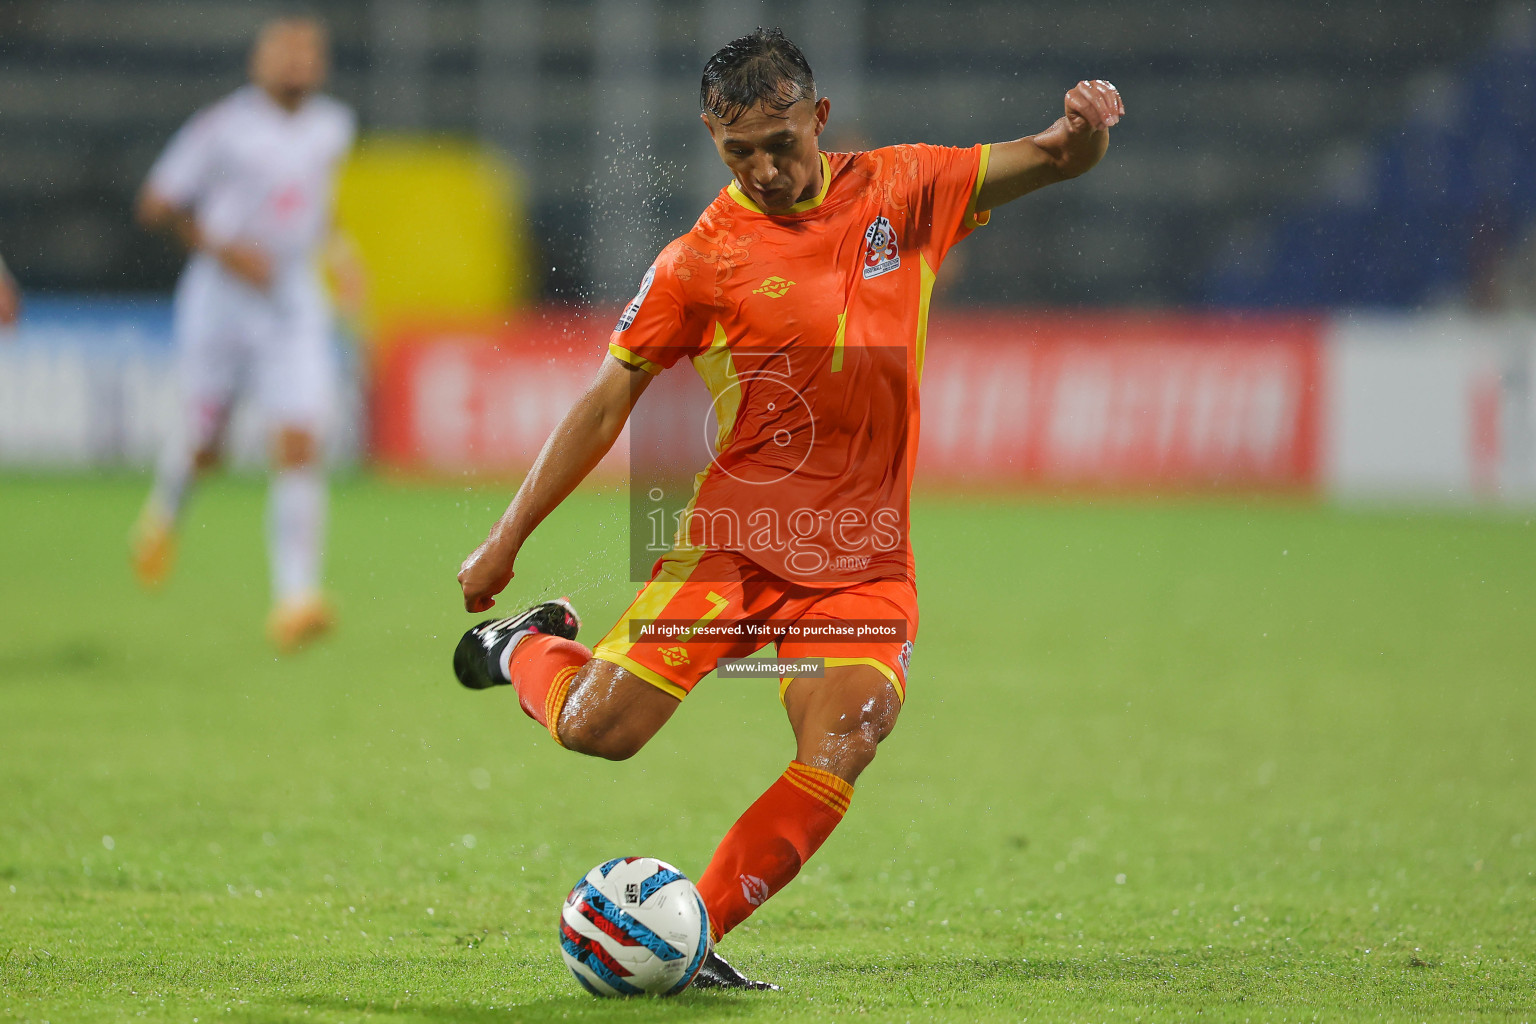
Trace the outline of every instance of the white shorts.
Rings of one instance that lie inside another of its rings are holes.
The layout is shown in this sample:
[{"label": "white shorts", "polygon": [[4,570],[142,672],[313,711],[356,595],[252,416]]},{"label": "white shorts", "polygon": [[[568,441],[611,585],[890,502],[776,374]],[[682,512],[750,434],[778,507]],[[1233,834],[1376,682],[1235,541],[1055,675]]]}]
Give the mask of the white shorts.
[{"label": "white shorts", "polygon": [[199,256],[190,262],[176,287],[174,329],[180,378],[197,443],[208,443],[221,430],[235,401],[244,395],[253,403],[266,428],[298,427],[323,434],[335,404],[336,364],[330,307],[316,273],[306,266],[280,272],[269,291],[262,292],[227,273],[211,259]]}]

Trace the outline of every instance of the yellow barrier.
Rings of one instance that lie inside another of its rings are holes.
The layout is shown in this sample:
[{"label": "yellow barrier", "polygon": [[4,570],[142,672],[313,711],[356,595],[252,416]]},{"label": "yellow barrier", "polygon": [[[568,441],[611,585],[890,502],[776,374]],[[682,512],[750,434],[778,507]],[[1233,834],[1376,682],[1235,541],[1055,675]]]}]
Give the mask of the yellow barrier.
[{"label": "yellow barrier", "polygon": [[469,141],[431,137],[384,135],[363,139],[339,177],[337,201],[337,226],[354,244],[367,275],[367,294],[362,327],[371,338],[385,340],[402,324],[433,319],[473,319],[499,315],[527,305],[534,292],[524,202],[517,178],[503,156]]}]

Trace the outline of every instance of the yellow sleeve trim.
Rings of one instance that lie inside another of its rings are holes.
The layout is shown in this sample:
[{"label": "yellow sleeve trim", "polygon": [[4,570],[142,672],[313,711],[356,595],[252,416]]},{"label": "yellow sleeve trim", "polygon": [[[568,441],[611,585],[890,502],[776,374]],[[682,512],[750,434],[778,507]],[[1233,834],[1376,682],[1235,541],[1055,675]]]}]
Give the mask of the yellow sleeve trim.
[{"label": "yellow sleeve trim", "polygon": [[918,383],[921,384],[924,365],[928,323],[932,294],[937,274],[928,264],[924,255],[919,252],[920,284],[917,331],[915,337],[915,359]]},{"label": "yellow sleeve trim", "polygon": [[661,374],[663,367],[613,342],[610,342],[609,351],[611,355],[628,364],[639,368],[653,375]]},{"label": "yellow sleeve trim", "polygon": [[970,230],[986,225],[990,219],[990,210],[977,213],[976,206],[980,192],[985,181],[989,164],[991,144],[982,144],[978,168],[970,199],[962,223],[965,229]]}]

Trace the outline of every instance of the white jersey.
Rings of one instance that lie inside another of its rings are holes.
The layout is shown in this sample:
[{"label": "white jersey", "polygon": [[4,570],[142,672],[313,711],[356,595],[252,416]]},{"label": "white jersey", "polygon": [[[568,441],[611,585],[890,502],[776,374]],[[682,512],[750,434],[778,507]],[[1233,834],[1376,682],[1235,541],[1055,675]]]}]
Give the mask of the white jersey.
[{"label": "white jersey", "polygon": [[191,209],[205,238],[216,245],[238,241],[255,243],[281,267],[312,263],[330,230],[336,169],[351,147],[355,132],[355,115],[345,104],[326,96],[310,96],[296,112],[287,112],[258,87],[250,84],[194,115],[175,135],[148,175],[148,188],[171,203]]}]

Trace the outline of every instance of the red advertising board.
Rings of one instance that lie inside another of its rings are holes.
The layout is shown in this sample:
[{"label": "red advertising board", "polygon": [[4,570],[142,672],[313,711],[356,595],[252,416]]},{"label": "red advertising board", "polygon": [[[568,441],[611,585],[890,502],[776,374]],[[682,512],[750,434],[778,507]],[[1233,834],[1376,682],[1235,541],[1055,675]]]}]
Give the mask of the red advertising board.
[{"label": "red advertising board", "polygon": [[[1050,487],[1308,489],[1318,483],[1320,331],[1316,324],[1298,320],[1125,314],[1047,315],[1019,311],[993,315],[935,316],[928,334],[924,372],[919,480]],[[514,472],[527,468],[551,428],[580,394],[603,354],[607,327],[562,314],[546,314],[494,330],[414,331],[390,347],[377,375],[373,411],[375,454],[386,465],[420,472]],[[617,455],[606,466],[611,470],[623,465]]]},{"label": "red advertising board", "polygon": [[527,470],[552,428],[580,395],[605,354],[606,332],[594,328],[578,313],[549,312],[499,326],[409,330],[392,341],[375,371],[371,417],[374,456],[386,466],[418,472],[471,472],[506,473]]},{"label": "red advertising board", "polygon": [[923,382],[920,477],[1070,486],[1159,487],[1309,488],[1316,483],[1319,463],[1320,332],[1316,324],[1294,320],[1145,315],[1040,316],[1021,314],[936,320],[929,333]]}]

